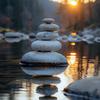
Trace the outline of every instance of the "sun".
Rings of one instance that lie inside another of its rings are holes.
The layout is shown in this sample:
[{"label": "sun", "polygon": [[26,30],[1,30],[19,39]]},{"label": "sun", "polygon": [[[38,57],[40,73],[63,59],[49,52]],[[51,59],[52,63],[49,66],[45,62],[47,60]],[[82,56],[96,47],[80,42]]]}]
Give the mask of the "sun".
[{"label": "sun", "polygon": [[73,1],[69,3],[72,5],[75,6],[77,5],[77,2]]},{"label": "sun", "polygon": [[77,0],[68,0],[68,3],[73,6],[76,6],[78,4]]}]

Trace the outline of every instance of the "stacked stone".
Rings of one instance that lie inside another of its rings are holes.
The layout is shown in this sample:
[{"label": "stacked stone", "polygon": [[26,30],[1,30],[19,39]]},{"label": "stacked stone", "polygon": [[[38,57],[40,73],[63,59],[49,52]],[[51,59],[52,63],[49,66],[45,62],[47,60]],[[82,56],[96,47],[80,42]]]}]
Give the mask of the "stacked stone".
[{"label": "stacked stone", "polygon": [[[27,69],[28,71],[29,69],[29,73],[28,74],[32,75],[36,74],[34,75],[51,75],[58,74],[64,71],[67,65],[66,59],[63,55],[56,52],[54,52],[60,50],[62,46],[60,42],[55,40],[56,37],[58,37],[58,35],[57,31],[59,30],[59,26],[53,23],[54,21],[54,19],[50,18],[46,18],[44,19],[43,20],[44,23],[39,26],[39,27],[42,32],[37,33],[36,38],[39,40],[34,41],[31,46],[33,51],[30,52],[25,54],[22,58],[21,60],[21,64],[24,66],[28,66]],[[34,67],[31,69],[36,69],[30,71],[29,66],[30,66]]]},{"label": "stacked stone", "polygon": [[[41,80],[41,78],[33,78],[34,84],[35,82],[41,84],[43,84],[37,88],[37,92],[46,96],[46,99],[47,98],[52,97],[50,96],[57,92],[57,87],[54,85],[49,85],[51,84],[60,83],[59,78],[53,77],[51,76],[62,73],[66,68],[67,66],[66,58],[61,54],[56,52],[56,51],[60,50],[62,46],[60,42],[55,39],[60,35],[58,35],[59,27],[58,25],[54,24],[55,20],[51,18],[46,18],[44,19],[43,20],[43,24],[40,25],[39,28],[41,32],[37,33],[36,37],[37,39],[36,41],[32,42],[32,44],[31,46],[33,51],[27,53],[23,56],[21,60],[22,70],[26,73],[30,75],[32,75],[42,77],[43,80],[44,78],[44,81]],[[45,97],[40,97],[41,100],[45,98]],[[54,100],[57,98],[53,97],[52,100]]]}]

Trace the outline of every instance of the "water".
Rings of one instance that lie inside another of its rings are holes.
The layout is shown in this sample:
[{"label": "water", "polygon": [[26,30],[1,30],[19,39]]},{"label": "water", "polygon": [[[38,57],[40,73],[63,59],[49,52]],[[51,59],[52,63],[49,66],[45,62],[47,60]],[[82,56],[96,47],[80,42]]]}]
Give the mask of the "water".
[{"label": "water", "polygon": [[[20,59],[24,53],[28,52],[31,48],[30,47],[31,43],[29,40],[16,43],[7,43],[6,41],[2,40],[0,42],[0,100],[39,100],[40,95],[37,92],[36,94],[36,89],[38,85],[36,84],[32,81],[32,77],[25,74],[21,69],[19,63]],[[97,44],[89,45],[85,43],[77,43],[73,45],[72,43],[63,43],[63,49],[59,52],[64,53],[69,63],[69,65],[65,72],[57,76],[61,78],[61,83],[57,85],[58,89],[58,91],[54,96],[58,97],[57,98],[57,100],[71,100],[71,98],[64,96],[62,91],[67,85],[76,80],[79,79],[96,75],[98,76],[100,71],[99,69],[100,63],[100,53],[99,48],[100,50],[100,44]],[[72,99],[75,100],[77,99]]]}]

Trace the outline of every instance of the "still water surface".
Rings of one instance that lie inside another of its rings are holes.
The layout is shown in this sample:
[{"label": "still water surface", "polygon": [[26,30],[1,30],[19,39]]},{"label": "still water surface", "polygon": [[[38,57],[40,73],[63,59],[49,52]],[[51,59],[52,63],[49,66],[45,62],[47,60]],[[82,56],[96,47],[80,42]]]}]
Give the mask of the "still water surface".
[{"label": "still water surface", "polygon": [[[0,42],[0,100],[39,100],[40,95],[37,92],[36,94],[36,89],[38,85],[36,84],[32,81],[32,77],[27,75],[21,70],[21,66],[19,64],[20,59],[24,53],[25,53],[31,50],[30,46],[31,44],[31,42],[27,40],[28,41],[22,41],[18,43],[7,43],[7,42],[3,40],[1,41]],[[60,76],[61,81],[58,85],[57,83],[58,91],[54,96],[58,97],[57,98],[57,100],[72,100],[69,98],[64,96],[62,91],[66,86],[72,82],[82,78],[94,76],[98,76],[100,73],[99,71],[100,67],[100,44],[93,44],[89,45],[85,43],[63,43],[63,47],[61,51],[59,52],[63,53],[68,61],[69,65],[66,69],[62,74],[58,75],[59,78]]]}]

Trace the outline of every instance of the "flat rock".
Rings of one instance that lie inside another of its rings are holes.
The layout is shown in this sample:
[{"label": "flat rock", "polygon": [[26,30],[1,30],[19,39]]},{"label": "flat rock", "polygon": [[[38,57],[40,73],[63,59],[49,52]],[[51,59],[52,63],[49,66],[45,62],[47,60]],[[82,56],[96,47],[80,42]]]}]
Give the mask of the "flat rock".
[{"label": "flat rock", "polygon": [[51,31],[51,32],[55,31],[59,31],[59,26],[55,24],[51,23],[52,24],[48,24],[44,23],[40,25],[39,28],[41,31]]},{"label": "flat rock", "polygon": [[31,44],[32,50],[37,51],[56,51],[60,50],[62,46],[60,42],[56,41],[44,41],[38,40],[36,41],[35,41]]},{"label": "flat rock", "polygon": [[67,88],[67,90],[74,92],[78,94],[80,94],[78,93],[85,95],[83,94],[88,93],[89,96],[97,96],[95,95],[100,96],[100,77],[92,77],[90,78],[82,79],[70,84]]}]

